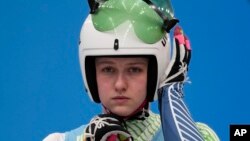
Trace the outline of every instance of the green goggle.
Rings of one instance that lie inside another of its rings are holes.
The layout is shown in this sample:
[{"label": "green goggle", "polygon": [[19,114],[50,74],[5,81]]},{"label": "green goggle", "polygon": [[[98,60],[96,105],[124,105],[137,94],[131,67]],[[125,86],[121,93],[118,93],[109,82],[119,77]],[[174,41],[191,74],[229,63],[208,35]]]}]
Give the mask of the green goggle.
[{"label": "green goggle", "polygon": [[[92,19],[95,29],[101,31],[108,31],[113,29],[128,20],[132,23],[134,31],[138,38],[147,43],[151,44],[155,43],[161,39],[165,34],[165,32],[169,32],[175,25],[179,21],[174,18],[171,4],[169,0],[156,0],[152,1],[148,0],[112,0],[102,1],[88,0],[90,8],[90,12],[92,15]],[[162,6],[160,7],[156,5]]]}]

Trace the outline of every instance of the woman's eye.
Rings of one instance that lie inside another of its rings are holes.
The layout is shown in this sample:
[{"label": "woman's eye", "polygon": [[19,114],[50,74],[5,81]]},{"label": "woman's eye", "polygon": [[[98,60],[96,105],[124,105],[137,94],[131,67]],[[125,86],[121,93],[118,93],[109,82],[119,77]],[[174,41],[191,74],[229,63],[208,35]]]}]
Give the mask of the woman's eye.
[{"label": "woman's eye", "polygon": [[104,67],[102,70],[102,72],[109,73],[116,71],[111,67]]},{"label": "woman's eye", "polygon": [[138,67],[131,67],[129,70],[129,72],[133,73],[137,73],[142,72],[142,69]]}]

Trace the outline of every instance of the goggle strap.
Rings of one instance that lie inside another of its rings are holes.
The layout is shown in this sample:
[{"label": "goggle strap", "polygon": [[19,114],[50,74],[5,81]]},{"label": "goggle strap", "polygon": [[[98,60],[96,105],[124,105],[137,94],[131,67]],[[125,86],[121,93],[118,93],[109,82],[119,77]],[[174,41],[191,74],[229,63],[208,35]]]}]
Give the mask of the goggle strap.
[{"label": "goggle strap", "polygon": [[145,2],[160,16],[163,20],[163,28],[168,34],[172,28],[179,22],[179,20],[174,18],[170,20],[169,19],[169,18],[162,13],[156,6],[154,3],[149,0],[142,0]]},{"label": "goggle strap", "polygon": [[88,0],[88,2],[90,9],[90,14],[95,14],[97,12],[97,8],[98,9],[100,4],[97,2],[95,1],[97,0]]},{"label": "goggle strap", "polygon": [[174,18],[170,20],[168,19],[166,19],[164,20],[163,29],[165,29],[165,30],[168,34],[170,31],[179,21],[180,20]]}]

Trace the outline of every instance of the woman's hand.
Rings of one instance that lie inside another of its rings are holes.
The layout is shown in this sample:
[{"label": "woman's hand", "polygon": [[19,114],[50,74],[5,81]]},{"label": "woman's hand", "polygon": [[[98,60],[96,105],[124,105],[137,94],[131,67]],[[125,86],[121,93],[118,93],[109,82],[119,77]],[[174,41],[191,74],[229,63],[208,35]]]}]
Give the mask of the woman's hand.
[{"label": "woman's hand", "polygon": [[85,141],[118,141],[131,141],[133,140],[132,137],[127,130],[126,130],[124,121],[120,118],[111,114],[100,114],[92,119],[86,128],[84,133],[84,137]]}]

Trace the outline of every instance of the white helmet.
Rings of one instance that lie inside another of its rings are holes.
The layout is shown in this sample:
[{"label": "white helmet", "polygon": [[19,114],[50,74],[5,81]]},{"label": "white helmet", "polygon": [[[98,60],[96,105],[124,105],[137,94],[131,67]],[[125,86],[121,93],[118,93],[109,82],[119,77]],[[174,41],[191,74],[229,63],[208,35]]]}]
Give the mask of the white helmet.
[{"label": "white helmet", "polygon": [[[165,78],[164,73],[169,63],[170,59],[170,43],[169,34],[163,31],[162,37],[155,42],[145,43],[135,32],[133,23],[137,22],[135,21],[127,20],[121,23],[112,29],[110,29],[107,31],[100,31],[100,29],[97,30],[96,24],[93,20],[94,13],[87,17],[82,27],[80,36],[79,53],[81,69],[84,82],[86,90],[91,100],[95,102],[100,103],[97,86],[96,78],[95,65],[94,61],[95,57],[102,56],[144,56],[149,58],[148,72],[147,93],[147,100],[152,101],[157,99],[157,91],[159,83]],[[107,19],[111,19],[108,16]],[[127,0],[120,0],[125,1]]]}]

